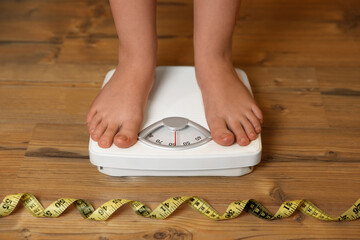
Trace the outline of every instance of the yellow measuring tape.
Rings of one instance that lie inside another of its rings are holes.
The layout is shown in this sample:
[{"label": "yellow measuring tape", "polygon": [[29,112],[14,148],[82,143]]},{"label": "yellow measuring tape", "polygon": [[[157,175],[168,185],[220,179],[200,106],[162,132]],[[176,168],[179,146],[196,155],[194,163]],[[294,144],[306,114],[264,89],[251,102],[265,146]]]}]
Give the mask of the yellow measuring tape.
[{"label": "yellow measuring tape", "polygon": [[287,201],[282,204],[276,214],[272,214],[263,206],[255,200],[251,199],[232,202],[228,207],[224,214],[219,214],[211,205],[201,198],[194,196],[185,196],[175,197],[168,199],[163,202],[153,211],[145,204],[139,201],[123,199],[114,199],[105,203],[95,210],[89,202],[81,199],[65,198],[61,198],[51,204],[45,209],[33,194],[27,193],[21,193],[6,196],[0,204],[0,217],[4,217],[10,214],[16,207],[20,201],[33,216],[38,217],[59,217],[71,204],[75,204],[83,218],[99,221],[105,221],[118,209],[124,205],[129,204],[136,214],[144,217],[158,219],[165,219],[169,216],[181,205],[186,202],[195,210],[201,214],[213,220],[222,220],[235,218],[241,214],[244,209],[259,218],[266,220],[271,220],[285,218],[291,216],[297,209],[307,215],[323,221],[351,221],[360,218],[360,199],[357,200],[354,205],[341,215],[335,218],[330,216],[307,200],[299,200]]}]

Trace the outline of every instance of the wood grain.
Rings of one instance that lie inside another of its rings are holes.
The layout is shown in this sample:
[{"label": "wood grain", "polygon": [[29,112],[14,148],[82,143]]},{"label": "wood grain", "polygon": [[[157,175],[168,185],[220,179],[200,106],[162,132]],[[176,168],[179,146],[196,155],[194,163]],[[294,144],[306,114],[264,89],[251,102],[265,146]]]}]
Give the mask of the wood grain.
[{"label": "wood grain", "polygon": [[90,99],[94,98],[99,91],[99,89],[91,88],[80,88],[78,89],[70,87],[55,87],[33,86],[28,87],[22,86],[5,86],[0,87],[0,93],[2,97],[0,100],[0,111],[1,117],[0,122],[31,122],[33,123],[38,121],[43,122],[48,122],[57,123],[64,122],[85,123],[85,117],[91,103]]},{"label": "wood grain", "polygon": [[17,63],[5,63],[0,66],[0,85],[35,86],[60,87],[69,87],[71,88],[78,87],[94,88],[98,89],[101,87],[103,79],[107,71],[115,68],[115,65],[109,64],[72,64],[68,63],[46,64],[39,64],[29,63],[25,64]]},{"label": "wood grain", "polygon": [[323,98],[324,105],[329,121],[329,125],[334,127],[351,128],[359,128],[360,126],[360,68],[322,68],[317,71],[317,76],[319,80],[320,87]]},{"label": "wood grain", "polygon": [[[0,1],[0,198],[12,193],[31,192],[46,206],[60,197],[81,198],[88,200],[96,207],[113,198],[125,198],[139,200],[154,208],[165,199],[181,195],[196,195],[202,197],[222,213],[232,201],[254,198],[274,213],[284,200],[308,199],[333,216],[343,213],[359,198],[360,139],[360,67],[360,3],[356,0],[297,0],[289,1],[267,0],[243,0],[234,34],[234,65],[245,70],[251,82],[254,95],[265,116],[262,136],[263,152],[262,161],[251,174],[238,178],[216,177],[111,177],[100,174],[88,160],[88,143],[89,137],[85,123],[85,116],[92,101],[98,92],[106,72],[115,67],[117,60],[117,36],[107,0],[50,0]],[[344,223],[326,223],[307,217],[300,213],[280,221],[265,222],[245,213],[235,220],[216,222],[206,219],[184,204],[166,221],[149,220],[138,216],[126,205],[106,222],[84,221],[74,206],[57,219],[35,219],[20,205],[11,216],[0,219],[0,239],[255,239],[358,239],[360,234],[359,221]],[[158,38],[159,44],[158,65],[193,65],[193,0],[159,0],[157,15]]]},{"label": "wood grain", "polygon": [[0,186],[1,191],[12,191],[13,182],[14,183],[24,155],[26,151],[27,147],[32,135],[34,124],[24,124],[4,123],[0,123],[0,161],[2,166]]}]

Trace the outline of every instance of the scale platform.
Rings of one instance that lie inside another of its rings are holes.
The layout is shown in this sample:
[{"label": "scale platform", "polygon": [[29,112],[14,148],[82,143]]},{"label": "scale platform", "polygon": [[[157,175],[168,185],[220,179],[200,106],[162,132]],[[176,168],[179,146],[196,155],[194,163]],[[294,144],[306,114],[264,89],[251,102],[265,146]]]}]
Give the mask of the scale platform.
[{"label": "scale platform", "polygon": [[[91,163],[97,166],[100,172],[112,176],[240,176],[252,172],[254,166],[261,162],[261,152],[262,148],[260,135],[247,146],[240,146],[236,143],[230,146],[220,146],[212,140],[206,120],[200,90],[197,84],[194,67],[178,67],[156,67],[156,80],[149,96],[144,116],[142,130],[139,134],[139,141],[134,145],[128,148],[119,148],[113,144],[110,148],[105,149],[98,146],[97,142],[90,138],[89,145],[89,154]],[[236,69],[240,78],[251,92],[250,84],[244,71]],[[115,70],[107,72],[103,85],[104,86],[111,77]]]}]

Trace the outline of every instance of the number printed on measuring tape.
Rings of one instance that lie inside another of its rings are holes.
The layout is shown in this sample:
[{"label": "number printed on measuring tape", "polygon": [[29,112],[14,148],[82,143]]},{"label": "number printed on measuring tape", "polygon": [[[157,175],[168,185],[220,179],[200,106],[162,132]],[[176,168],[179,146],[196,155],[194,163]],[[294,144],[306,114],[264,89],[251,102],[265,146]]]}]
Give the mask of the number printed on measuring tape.
[{"label": "number printed on measuring tape", "polygon": [[223,215],[219,213],[207,202],[200,197],[192,196],[181,196],[168,199],[163,202],[156,208],[152,210],[145,204],[139,201],[124,199],[113,199],[105,203],[95,210],[87,200],[68,198],[62,198],[52,203],[45,209],[35,196],[29,193],[20,193],[6,196],[0,204],[0,217],[4,217],[10,215],[21,200],[27,210],[35,217],[48,217],[52,218],[60,216],[71,204],[75,204],[83,218],[98,221],[106,221],[113,213],[124,205],[129,204],[136,214],[143,217],[158,219],[165,219],[169,216],[181,205],[186,202],[193,209],[202,215],[213,220],[219,220],[232,219],[238,217],[244,210],[259,218],[266,220],[274,220],[289,217],[297,210],[311,217],[325,221],[351,221],[360,218],[360,198],[346,211],[341,215],[337,217],[331,217],[308,200],[297,200],[287,201],[282,204],[277,212],[273,214],[257,201],[253,199],[237,201],[231,203]]}]

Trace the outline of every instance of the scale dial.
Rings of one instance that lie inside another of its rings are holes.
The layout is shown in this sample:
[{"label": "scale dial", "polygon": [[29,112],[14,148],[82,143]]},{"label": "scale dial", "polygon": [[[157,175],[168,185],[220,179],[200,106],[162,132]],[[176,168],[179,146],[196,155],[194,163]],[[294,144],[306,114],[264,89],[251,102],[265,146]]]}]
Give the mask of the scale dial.
[{"label": "scale dial", "polygon": [[141,131],[139,135],[139,140],[153,147],[171,150],[180,150],[193,148],[205,144],[211,140],[211,135],[209,131],[200,125],[196,123],[185,118],[179,117],[168,117],[170,118],[165,118],[149,126]]}]

